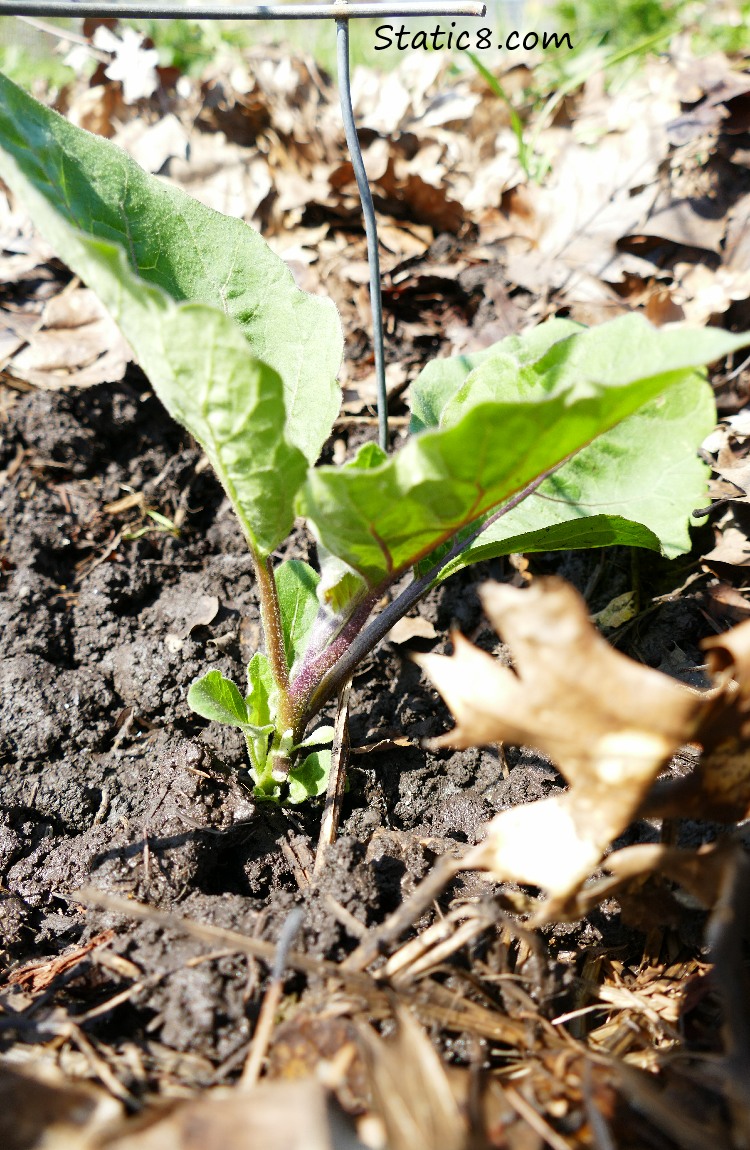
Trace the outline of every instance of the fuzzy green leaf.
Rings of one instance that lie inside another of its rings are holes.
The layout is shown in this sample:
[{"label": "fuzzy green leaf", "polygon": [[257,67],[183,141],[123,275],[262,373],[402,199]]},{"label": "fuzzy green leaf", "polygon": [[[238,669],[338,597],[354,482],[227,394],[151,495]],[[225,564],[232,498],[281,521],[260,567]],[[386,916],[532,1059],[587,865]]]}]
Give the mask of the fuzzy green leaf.
[{"label": "fuzzy green leaf", "polygon": [[320,576],[305,562],[298,560],[288,560],[280,565],[275,571],[275,576],[279,602],[286,659],[290,670],[306,649],[307,641],[319,610],[317,591]]},{"label": "fuzzy green leaf", "polygon": [[331,750],[322,750],[310,753],[297,769],[290,771],[288,778],[289,788],[288,802],[296,805],[326,792],[331,765]]},{"label": "fuzzy green leaf", "polygon": [[245,700],[251,723],[257,728],[265,732],[273,730],[275,726],[278,688],[274,682],[269,659],[264,653],[256,652],[248,663],[247,674],[249,691]]},{"label": "fuzzy green leaf", "polygon": [[542,358],[554,344],[582,330],[580,325],[569,320],[554,318],[522,335],[514,335],[478,352],[429,361],[409,388],[409,402],[412,413],[409,430],[412,434],[430,428],[440,426],[446,406],[476,369],[490,359],[496,360],[495,373],[505,369],[514,379],[521,367],[535,362]]},{"label": "fuzzy green leaf", "polygon": [[308,468],[303,453],[284,438],[285,418],[283,384],[275,370],[251,356],[244,334],[224,312],[200,303],[176,303],[162,288],[145,282],[133,270],[122,247],[90,237],[72,227],[53,201],[42,194],[25,174],[25,168],[0,148],[0,174],[22,199],[29,213],[60,255],[104,301],[138,355],[141,363],[165,407],[199,440],[234,505],[251,545],[262,554],[269,554],[288,533],[293,521],[293,497]]},{"label": "fuzzy green leaf", "polygon": [[[370,470],[321,468],[310,474],[297,502],[301,513],[307,515],[320,542],[374,587],[386,583],[468,525],[477,521],[551,468],[596,439],[668,389],[693,378],[695,365],[712,361],[750,343],[750,335],[735,336],[713,329],[654,329],[645,319],[633,314],[594,329],[584,329],[552,345],[543,358],[510,371],[507,357],[487,357],[442,408],[443,427],[419,434],[387,462]],[[685,522],[693,509],[694,480],[686,494],[676,490],[673,508],[664,501],[665,516],[654,518],[661,545],[670,550],[685,548]],[[596,476],[576,474],[585,487],[563,493],[588,514],[597,514]],[[701,439],[698,435],[683,448],[691,457]],[[629,449],[637,453],[639,431]],[[479,395],[483,401],[471,407],[472,395]]]},{"label": "fuzzy green leaf", "polygon": [[252,727],[251,719],[246,703],[237,687],[232,681],[227,679],[217,670],[212,670],[191,685],[188,692],[188,703],[192,710],[204,718],[240,728],[246,731]]},{"label": "fuzzy green leaf", "polygon": [[[690,513],[707,502],[706,486],[709,470],[696,454],[696,448],[715,425],[716,415],[712,389],[697,372],[594,441],[517,507],[488,528],[441,572],[441,581],[471,563],[509,554],[622,545],[659,550],[670,559],[690,548]],[[428,572],[438,558],[438,554],[427,557],[419,566],[420,572]]]},{"label": "fuzzy green leaf", "polygon": [[[70,124],[0,75],[0,172],[59,255],[94,289],[109,309],[117,312],[118,283],[92,282],[88,259],[73,246],[61,243],[60,229],[49,224],[54,216],[76,230],[123,248],[134,273],[176,301],[190,301],[219,309],[237,325],[254,356],[274,369],[283,380],[287,440],[314,463],[337,415],[341,395],[335,379],[341,360],[343,340],[339,318],[332,301],[300,292],[285,264],[254,230],[239,220],[221,215],[139,168],[121,149]],[[148,375],[152,374],[135,328],[131,324],[125,334]],[[196,327],[188,344],[200,347],[204,336]],[[38,210],[41,197],[49,210]]]}]

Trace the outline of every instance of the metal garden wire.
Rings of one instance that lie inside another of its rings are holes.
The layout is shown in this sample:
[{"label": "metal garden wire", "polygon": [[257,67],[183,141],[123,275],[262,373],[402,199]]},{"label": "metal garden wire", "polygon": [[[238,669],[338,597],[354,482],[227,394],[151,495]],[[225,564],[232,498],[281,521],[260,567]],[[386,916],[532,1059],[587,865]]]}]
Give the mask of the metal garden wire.
[{"label": "metal garden wire", "polygon": [[179,3],[136,4],[130,3],[100,3],[89,0],[35,0],[19,3],[14,0],[0,0],[0,15],[29,16],[33,17],[224,20],[231,21],[332,19],[336,23],[338,80],[342,115],[347,143],[361,200],[366,234],[373,324],[373,342],[377,388],[379,442],[382,449],[388,451],[388,426],[381,282],[376,218],[372,196],[358,139],[351,94],[349,20],[361,18],[468,16],[483,17],[486,11],[486,4],[472,0],[437,0],[433,3],[413,0],[400,4],[347,2],[343,0],[333,4],[304,4],[201,6]]}]

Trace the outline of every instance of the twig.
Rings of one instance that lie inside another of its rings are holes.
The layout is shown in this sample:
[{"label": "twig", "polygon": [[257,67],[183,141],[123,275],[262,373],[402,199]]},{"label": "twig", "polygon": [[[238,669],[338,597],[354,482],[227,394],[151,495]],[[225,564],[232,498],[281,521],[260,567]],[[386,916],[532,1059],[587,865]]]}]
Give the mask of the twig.
[{"label": "twig", "polygon": [[331,763],[324,811],[322,817],[313,873],[317,875],[322,871],[327,850],[335,842],[340,821],[349,753],[348,708],[351,683],[351,678],[345,684],[339,696],[331,758]]},{"label": "twig", "polygon": [[503,1091],[508,1101],[519,1116],[550,1146],[555,1150],[571,1150],[568,1141],[555,1131],[541,1114],[513,1087],[509,1085],[503,1085]]},{"label": "twig", "polygon": [[291,945],[302,924],[304,913],[301,908],[294,908],[287,917],[282,928],[277,945],[270,980],[260,1010],[254,1035],[239,1084],[241,1090],[246,1091],[252,1089],[256,1084],[260,1075],[272,1033],[276,1014],[283,990],[283,978]]},{"label": "twig", "polygon": [[419,918],[422,913],[464,867],[464,860],[445,855],[438,859],[433,868],[416,888],[410,897],[379,926],[371,930],[362,942],[342,964],[342,969],[349,971],[362,971],[375,959],[386,944],[396,939]]},{"label": "twig", "polygon": [[[97,889],[88,887],[64,896],[71,902],[102,909],[129,918],[157,923],[164,927],[181,931],[190,936],[213,945],[225,946],[237,953],[246,954],[264,961],[268,966],[273,967],[277,949],[273,943],[251,938],[232,930],[198,922],[136,901],[108,894]],[[286,966],[313,975],[336,978],[369,991],[374,990],[371,976],[353,970],[347,971],[340,965],[328,960],[289,951],[286,957]]]}]

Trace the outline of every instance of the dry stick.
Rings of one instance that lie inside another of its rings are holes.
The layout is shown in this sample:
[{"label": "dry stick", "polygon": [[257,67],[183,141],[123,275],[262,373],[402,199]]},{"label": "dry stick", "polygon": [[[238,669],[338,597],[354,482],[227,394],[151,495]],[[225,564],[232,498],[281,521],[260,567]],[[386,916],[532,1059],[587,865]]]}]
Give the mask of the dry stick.
[{"label": "dry stick", "polygon": [[[234,951],[260,959],[272,968],[277,950],[275,944],[250,938],[235,931],[198,922],[128,899],[107,894],[94,888],[85,888],[65,896],[69,901],[100,908],[124,917],[157,923],[164,928],[172,928],[214,946],[218,944]],[[457,1032],[470,1031],[494,1041],[517,1045],[525,1042],[526,1024],[486,1010],[461,1011],[444,1005],[445,998],[453,1002],[453,994],[436,985],[431,988],[429,998],[399,990],[400,999],[429,1025],[436,1023]],[[286,966],[308,974],[337,980],[363,993],[374,1018],[391,1017],[392,1001],[370,974],[357,970],[348,970],[342,965],[326,960],[289,951],[286,956]],[[17,1027],[20,1021],[14,1018],[13,1025]]]},{"label": "dry stick", "polygon": [[351,972],[364,970],[378,955],[385,944],[398,938],[443,891],[450,882],[465,866],[465,860],[445,855],[439,858],[432,870],[416,888],[410,897],[379,926],[370,930],[362,942],[342,964],[342,969]]},{"label": "dry stick", "polygon": [[513,1086],[503,1085],[503,1091],[508,1101],[519,1116],[550,1146],[555,1150],[570,1150],[570,1143],[554,1129],[547,1121]]},{"label": "dry stick", "polygon": [[737,842],[722,875],[718,901],[711,913],[706,934],[710,956],[714,963],[713,976],[722,1006],[723,1017],[725,1095],[732,1113],[734,1138],[737,1146],[745,1150],[750,1146],[750,1011],[743,988],[745,964],[744,943],[750,936],[750,861],[742,844]]},{"label": "dry stick", "polygon": [[322,870],[327,850],[335,841],[340,821],[350,746],[348,728],[348,709],[351,678],[345,684],[339,696],[331,757],[331,765],[328,783],[325,806],[322,818],[313,873],[317,876]]},{"label": "dry stick", "polygon": [[[90,907],[98,907],[106,911],[134,919],[158,923],[163,927],[176,929],[204,942],[225,946],[236,952],[259,958],[272,968],[277,954],[277,946],[272,943],[247,937],[239,932],[188,919],[174,913],[160,910],[146,904],[106,893],[90,886],[64,896],[70,901]],[[286,965],[307,974],[335,978],[371,992],[374,988],[371,976],[355,971],[345,971],[338,963],[290,951],[286,955]]]},{"label": "dry stick", "polygon": [[301,927],[304,915],[302,908],[294,908],[286,918],[278,940],[271,976],[259,1014],[254,1035],[239,1084],[241,1090],[251,1090],[256,1084],[260,1075],[273,1030],[276,1012],[278,1008],[283,990],[283,978],[292,941]]}]

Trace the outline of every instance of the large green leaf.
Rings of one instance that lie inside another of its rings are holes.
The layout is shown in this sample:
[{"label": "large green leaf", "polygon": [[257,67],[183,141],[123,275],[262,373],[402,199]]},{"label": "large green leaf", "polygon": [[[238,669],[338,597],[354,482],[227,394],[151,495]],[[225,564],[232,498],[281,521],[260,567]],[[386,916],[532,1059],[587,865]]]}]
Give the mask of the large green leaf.
[{"label": "large green leaf", "polygon": [[308,468],[304,454],[285,439],[285,411],[282,381],[274,369],[254,358],[240,329],[224,312],[202,303],[176,302],[160,287],[146,282],[134,272],[121,246],[89,236],[71,225],[55,204],[27,178],[25,167],[0,148],[0,172],[59,254],[103,300],[135,350],[159,397],[173,416],[187,428],[202,445],[232,501],[254,549],[268,555],[288,533],[293,521],[293,500]]},{"label": "large green leaf", "polygon": [[[697,364],[712,361],[750,343],[750,335],[735,336],[716,330],[658,330],[636,315],[593,329],[584,329],[554,344],[541,359],[509,370],[508,357],[487,357],[453,393],[441,412],[445,426],[419,434],[390,460],[370,470],[320,468],[309,476],[297,503],[325,547],[376,587],[421,559],[463,527],[478,520],[538,477],[672,387],[690,380]],[[603,446],[600,456],[590,458],[588,469],[575,468],[561,498],[576,505],[571,517],[601,513],[594,471],[610,467],[609,455],[622,450]],[[661,545],[673,551],[686,545],[685,523],[694,505],[694,478],[687,492],[675,491],[673,504],[656,496],[665,514],[652,516]],[[691,442],[679,445],[691,459],[701,438],[696,425],[690,427]],[[652,439],[641,448],[650,462],[666,456]],[[628,449],[638,455],[640,430],[637,426]],[[535,520],[534,531],[556,520]],[[615,513],[631,518],[621,501]]]},{"label": "large green leaf", "polygon": [[[589,445],[522,503],[484,531],[477,539],[442,570],[441,579],[474,562],[512,553],[603,547],[618,544],[659,550],[669,558],[690,549],[689,516],[693,509],[705,505],[708,470],[694,449],[715,425],[716,416],[712,390],[702,377],[694,372],[681,384],[674,387]],[[419,570],[428,571],[438,557],[437,553],[424,559]]]},{"label": "large green leaf", "polygon": [[[735,336],[716,328],[692,328],[675,325],[657,329],[639,313],[630,313],[596,327],[578,330],[561,339],[553,338],[561,321],[551,321],[519,339],[529,345],[525,353],[501,354],[490,357],[467,375],[462,385],[453,391],[440,413],[440,427],[450,426],[458,422],[467,411],[485,400],[505,401],[525,399],[543,392],[549,396],[568,394],[576,398],[599,395],[604,388],[621,388],[640,380],[663,377],[665,386],[683,379],[685,370],[703,367],[750,343],[750,334]],[[551,344],[543,355],[535,354],[544,343],[540,335],[552,328]]]},{"label": "large green leaf", "polygon": [[[87,261],[80,262],[74,250],[64,251],[27,193],[35,188],[57,217],[82,232],[120,246],[126,252],[133,271],[176,301],[192,301],[221,309],[240,327],[255,357],[274,368],[283,379],[287,438],[314,463],[337,415],[340,398],[335,378],[341,361],[343,342],[339,318],[332,301],[299,291],[287,266],[254,230],[241,221],[221,215],[139,168],[120,148],[67,122],[0,75],[0,172],[60,255],[84,281],[91,283]],[[108,285],[100,280],[94,288],[110,310],[116,310],[118,283]],[[148,375],[144,352],[132,330],[126,334]]]}]

